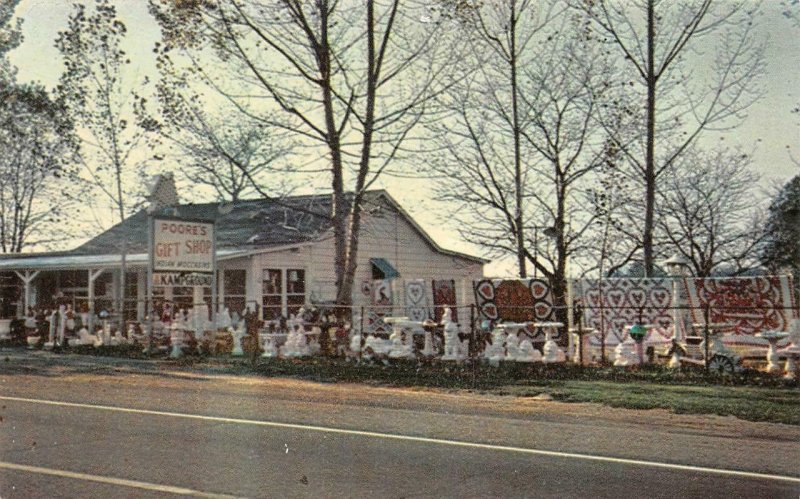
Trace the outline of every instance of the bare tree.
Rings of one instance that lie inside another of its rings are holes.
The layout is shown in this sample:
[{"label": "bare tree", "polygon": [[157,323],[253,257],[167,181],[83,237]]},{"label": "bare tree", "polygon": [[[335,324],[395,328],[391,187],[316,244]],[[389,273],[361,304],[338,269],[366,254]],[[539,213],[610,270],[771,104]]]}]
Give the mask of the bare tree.
[{"label": "bare tree", "polygon": [[751,269],[758,264],[758,248],[763,236],[763,228],[765,221],[764,210],[759,208],[756,191],[759,175],[753,170],[751,157],[738,150],[723,149],[707,152],[691,149],[672,167],[659,187],[658,228],[668,244],[688,260],[697,276],[706,277],[719,270],[729,274],[738,274]]},{"label": "bare tree", "polygon": [[[733,127],[743,119],[746,109],[759,97],[758,78],[763,71],[763,43],[756,38],[755,28],[759,5],[748,1],[715,2],[711,0],[671,2],[663,0],[610,0],[586,1],[572,0],[572,5],[590,19],[598,37],[617,48],[622,59],[631,72],[631,83],[643,103],[644,113],[639,128],[642,141],[629,145],[628,137],[620,137],[619,144],[644,186],[644,216],[641,241],[646,275],[652,274],[655,257],[653,236],[656,222],[657,183],[664,173],[707,130]],[[691,64],[700,65],[709,72],[702,76],[692,74]]]},{"label": "bare tree", "polygon": [[8,85],[0,89],[0,184],[0,253],[17,253],[31,247],[47,247],[66,238],[71,214],[77,209],[74,202],[77,193],[70,190],[68,181],[74,151],[72,147],[70,124],[64,117],[62,107],[50,98],[44,88],[34,85]]},{"label": "bare tree", "polygon": [[[238,116],[234,110],[232,120],[213,119],[201,110],[193,106],[188,111],[188,119],[158,120],[146,117],[142,124],[156,132],[167,141],[158,141],[167,156],[178,165],[185,177],[194,184],[207,186],[213,189],[218,199],[225,201],[235,201],[258,193],[260,186],[271,184],[270,194],[279,195],[290,191],[292,166],[281,164],[291,150],[290,141],[271,130],[264,123],[255,123],[245,117]],[[164,108],[170,108],[173,114],[181,97],[174,95],[164,101]]]},{"label": "bare tree", "polygon": [[[183,49],[180,56],[190,59],[190,73],[174,74],[177,84],[186,84],[190,77],[204,84],[249,118],[288,131],[320,158],[329,175],[333,201],[330,214],[334,235],[337,303],[351,304],[364,193],[416,137],[413,131],[434,96],[450,82],[443,75],[457,66],[446,64],[454,58],[449,46],[440,43],[445,32],[441,23],[420,23],[428,11],[423,3],[394,0],[358,2],[278,0],[242,1],[201,0],[185,2],[151,0],[151,10],[161,24],[164,42],[161,48],[162,67],[167,68],[176,60],[175,48]],[[218,57],[210,62],[212,53]]]},{"label": "bare tree", "polygon": [[[136,125],[134,111],[137,101],[135,94],[130,90],[145,82],[134,81],[124,70],[131,62],[121,45],[128,29],[117,17],[116,10],[109,0],[97,0],[89,12],[83,4],[77,4],[70,18],[67,30],[60,32],[56,44],[62,55],[65,67],[58,89],[75,124],[80,142],[79,158],[83,169],[83,177],[112,209],[120,222],[139,208],[143,200],[144,164],[149,157],[144,148],[145,130]],[[120,287],[118,309],[123,313],[127,249],[127,238],[122,238],[120,245],[121,258]]]},{"label": "bare tree", "polygon": [[606,162],[608,143],[605,129],[595,119],[596,109],[613,77],[600,54],[575,26],[573,17],[559,14],[559,2],[543,3],[508,1],[487,4],[478,11],[472,45],[477,69],[449,92],[444,100],[452,115],[431,127],[442,151],[432,161],[433,171],[447,179],[438,184],[440,197],[455,204],[454,217],[466,239],[487,249],[495,255],[514,255],[518,262],[519,276],[526,276],[526,263],[552,282],[555,299],[558,305],[565,305],[567,264],[591,229],[595,215],[586,209],[590,174]]}]

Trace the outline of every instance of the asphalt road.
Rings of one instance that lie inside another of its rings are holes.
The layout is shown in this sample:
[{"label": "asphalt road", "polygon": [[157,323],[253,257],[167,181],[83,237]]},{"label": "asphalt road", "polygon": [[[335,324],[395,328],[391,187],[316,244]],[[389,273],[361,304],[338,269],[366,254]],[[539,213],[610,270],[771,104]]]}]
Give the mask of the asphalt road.
[{"label": "asphalt road", "polygon": [[294,380],[246,378],[140,368],[27,363],[23,358],[0,364],[0,497],[166,497],[176,494],[201,496],[272,497],[796,497],[800,496],[800,429],[791,426],[742,422],[731,418],[678,416],[659,411],[626,411],[585,404],[569,404],[481,395],[386,389],[359,385],[326,385]]}]

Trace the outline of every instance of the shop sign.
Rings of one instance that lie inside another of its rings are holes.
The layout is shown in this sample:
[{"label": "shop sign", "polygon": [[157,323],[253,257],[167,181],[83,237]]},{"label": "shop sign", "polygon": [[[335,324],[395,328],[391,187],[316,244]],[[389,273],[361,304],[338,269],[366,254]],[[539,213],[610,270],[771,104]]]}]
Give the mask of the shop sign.
[{"label": "shop sign", "polygon": [[187,287],[201,286],[208,287],[212,287],[212,274],[194,273],[173,273],[157,272],[153,274],[152,285],[158,287],[172,286]]},{"label": "shop sign", "polygon": [[153,252],[152,259],[154,272],[168,272],[172,274],[176,272],[211,273],[214,268],[214,223],[164,218],[155,218],[153,226]]}]

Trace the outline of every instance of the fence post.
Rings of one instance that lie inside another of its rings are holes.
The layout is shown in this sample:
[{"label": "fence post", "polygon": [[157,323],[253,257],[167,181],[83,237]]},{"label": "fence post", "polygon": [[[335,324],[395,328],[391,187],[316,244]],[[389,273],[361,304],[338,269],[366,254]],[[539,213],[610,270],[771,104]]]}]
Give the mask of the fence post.
[{"label": "fence post", "polygon": [[475,305],[474,303],[470,305],[470,328],[471,332],[470,347],[468,350],[470,350],[470,358],[472,366],[473,382],[473,388],[477,387],[476,386],[477,354],[477,344],[475,326]]},{"label": "fence post", "polygon": [[709,303],[707,302],[704,306],[704,364],[705,372],[708,373],[709,371],[709,322],[710,318]]},{"label": "fence post", "polygon": [[[364,318],[365,307],[362,305],[360,308],[360,325],[359,334],[361,337],[361,341],[365,343]],[[361,362],[363,355],[363,345],[360,345],[358,355],[359,363]]]}]

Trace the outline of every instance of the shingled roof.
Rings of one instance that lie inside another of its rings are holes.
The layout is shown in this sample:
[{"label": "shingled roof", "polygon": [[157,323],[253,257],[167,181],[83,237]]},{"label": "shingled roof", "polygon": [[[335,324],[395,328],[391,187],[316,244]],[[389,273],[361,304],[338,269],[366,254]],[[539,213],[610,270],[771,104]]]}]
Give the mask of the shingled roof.
[{"label": "shingled roof", "polygon": [[[213,203],[183,204],[173,207],[161,208],[153,214],[199,220],[212,220],[216,222],[216,244],[219,258],[232,257],[250,252],[300,244],[317,240],[332,228],[331,213],[331,195],[292,196],[279,199],[267,199],[243,200],[232,203]],[[135,256],[146,263],[147,243],[147,210],[143,209],[122,222],[105,231],[74,250],[43,253],[0,255],[0,270],[32,268],[65,267],[82,267],[92,264],[117,265],[124,237],[127,241],[127,253],[132,264]],[[371,190],[364,195],[365,209],[369,210],[369,204],[383,200],[397,210],[435,251],[479,263],[488,263],[485,259],[445,249],[438,245],[385,190]],[[349,210],[349,202],[345,202],[345,210]],[[353,199],[349,194],[347,201]]]},{"label": "shingled roof", "polygon": [[[176,216],[183,218],[216,221],[217,248],[258,249],[295,244],[314,240],[332,227],[330,216],[331,195],[311,195],[271,199],[242,200],[232,203],[181,204],[173,208],[162,208],[157,214]],[[147,253],[147,210],[141,210],[124,221],[107,230],[69,253],[75,255],[93,255],[119,253],[124,238],[128,240],[128,253]]]}]

